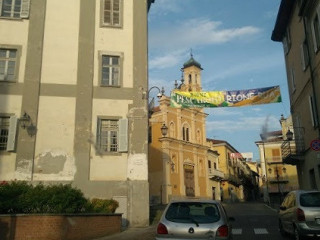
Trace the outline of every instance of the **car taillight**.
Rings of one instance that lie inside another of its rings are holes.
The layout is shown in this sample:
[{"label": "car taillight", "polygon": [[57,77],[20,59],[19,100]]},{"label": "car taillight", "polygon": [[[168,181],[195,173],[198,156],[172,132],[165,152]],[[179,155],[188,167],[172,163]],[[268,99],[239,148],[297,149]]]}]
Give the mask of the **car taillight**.
[{"label": "car taillight", "polygon": [[168,231],[165,225],[161,223],[159,223],[157,229],[157,234],[168,234]]},{"label": "car taillight", "polygon": [[223,225],[219,227],[217,231],[217,236],[220,237],[227,237],[228,235],[228,227],[227,225]]},{"label": "car taillight", "polygon": [[299,208],[297,208],[296,212],[297,216],[297,220],[301,222],[305,221],[305,215],[303,210]]}]

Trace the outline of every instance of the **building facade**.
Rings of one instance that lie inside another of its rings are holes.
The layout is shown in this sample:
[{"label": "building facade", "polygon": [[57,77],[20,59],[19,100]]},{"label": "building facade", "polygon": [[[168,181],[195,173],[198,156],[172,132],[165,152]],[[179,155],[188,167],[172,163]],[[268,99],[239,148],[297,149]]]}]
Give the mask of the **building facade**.
[{"label": "building facade", "polygon": [[[212,194],[209,190],[208,164],[207,157],[208,147],[206,143],[206,115],[202,109],[196,108],[175,108],[170,106],[170,97],[162,96],[159,102],[160,106],[153,108],[149,123],[150,140],[149,149],[149,172],[150,194],[151,204],[165,204],[172,199],[191,197],[211,198]],[[182,81],[180,86],[176,85],[176,88],[182,91],[201,91],[201,65],[191,56],[190,60],[185,63],[182,68],[183,76]],[[168,132],[165,136],[160,132],[163,126],[168,127]]]},{"label": "building facade", "polygon": [[262,191],[263,197],[265,202],[279,203],[289,191],[295,190],[299,188],[298,178],[297,173],[296,166],[283,162],[282,155],[282,147],[286,140],[286,133],[288,128],[292,127],[292,122],[291,117],[285,119],[282,115],[280,122],[282,128],[278,131],[268,132],[264,132],[261,136],[261,140],[256,142],[259,149],[261,168],[262,174]]},{"label": "building facade", "polygon": [[319,21],[320,17],[320,2],[317,0],[282,0],[280,6],[274,29],[271,37],[273,41],[282,42],[283,44],[287,75],[291,111],[293,124],[292,129],[286,129],[295,134],[289,134],[287,141],[282,150],[284,162],[297,166],[299,180],[299,184],[302,189],[320,189],[320,166],[319,141],[320,137],[319,118],[319,112],[320,100],[319,96],[320,86],[320,29]]},{"label": "building facade", "polygon": [[221,183],[225,176],[224,174],[220,169],[219,165],[220,165],[219,153],[216,151],[211,149],[210,142],[208,142],[209,148],[207,155],[208,159],[208,167],[209,187],[209,193],[211,193],[211,198],[215,200],[221,201],[221,192],[222,190]]},{"label": "building facade", "polygon": [[221,201],[243,201],[251,199],[253,194],[251,190],[255,187],[253,182],[255,182],[253,173],[250,168],[246,163],[246,159],[231,145],[227,141],[214,139],[207,139],[211,147],[210,149],[215,150],[219,155],[219,169],[224,175],[222,179],[220,185],[220,197]]},{"label": "building facade", "polygon": [[149,224],[149,193],[147,159],[148,150],[147,131],[148,119],[147,100],[143,97],[148,88],[147,77],[147,13],[152,1],[142,0],[33,0],[11,1],[0,0],[0,180],[20,180],[49,183],[71,183],[82,190],[87,197],[112,198],[119,201],[120,206],[118,211],[123,213],[123,218],[132,226],[145,226]]}]

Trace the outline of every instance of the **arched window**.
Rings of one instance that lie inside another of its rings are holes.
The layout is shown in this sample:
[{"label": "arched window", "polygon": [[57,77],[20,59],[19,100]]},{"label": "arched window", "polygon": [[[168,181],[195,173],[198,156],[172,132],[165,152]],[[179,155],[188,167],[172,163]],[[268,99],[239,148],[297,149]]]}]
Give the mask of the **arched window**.
[{"label": "arched window", "polygon": [[189,84],[192,84],[192,77],[190,73],[188,77],[189,77]]},{"label": "arched window", "polygon": [[184,124],[182,130],[182,139],[185,141],[190,141],[189,128],[190,127],[186,124]]},{"label": "arched window", "polygon": [[169,135],[171,138],[175,138],[175,125],[172,121],[169,125]]}]

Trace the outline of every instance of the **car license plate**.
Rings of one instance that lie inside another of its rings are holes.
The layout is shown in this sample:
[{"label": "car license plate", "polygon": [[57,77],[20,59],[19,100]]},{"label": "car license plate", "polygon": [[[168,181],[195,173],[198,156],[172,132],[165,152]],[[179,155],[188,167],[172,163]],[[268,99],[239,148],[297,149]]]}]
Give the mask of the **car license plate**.
[{"label": "car license plate", "polygon": [[317,218],[315,219],[316,223],[320,225],[320,218]]}]

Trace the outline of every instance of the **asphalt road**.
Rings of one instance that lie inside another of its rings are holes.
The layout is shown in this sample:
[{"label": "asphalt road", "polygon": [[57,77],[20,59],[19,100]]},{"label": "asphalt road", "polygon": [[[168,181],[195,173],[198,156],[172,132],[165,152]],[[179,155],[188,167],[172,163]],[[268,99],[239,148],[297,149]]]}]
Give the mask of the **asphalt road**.
[{"label": "asphalt road", "polygon": [[285,239],[280,234],[278,226],[277,210],[274,209],[262,203],[236,203],[224,205],[229,217],[234,216],[235,220],[232,224],[233,229],[232,231],[234,240],[271,240],[269,239],[276,240]]},{"label": "asphalt road", "polygon": [[[232,222],[233,230],[233,240],[279,240],[285,239],[280,234],[278,229],[277,210],[271,208],[263,203],[255,202],[250,202],[246,203],[234,203],[224,204],[226,210],[228,215],[235,218],[235,222]],[[131,228],[124,231],[120,233],[102,238],[96,239],[94,240],[154,240],[155,237],[156,225],[152,225],[146,228]]]}]

